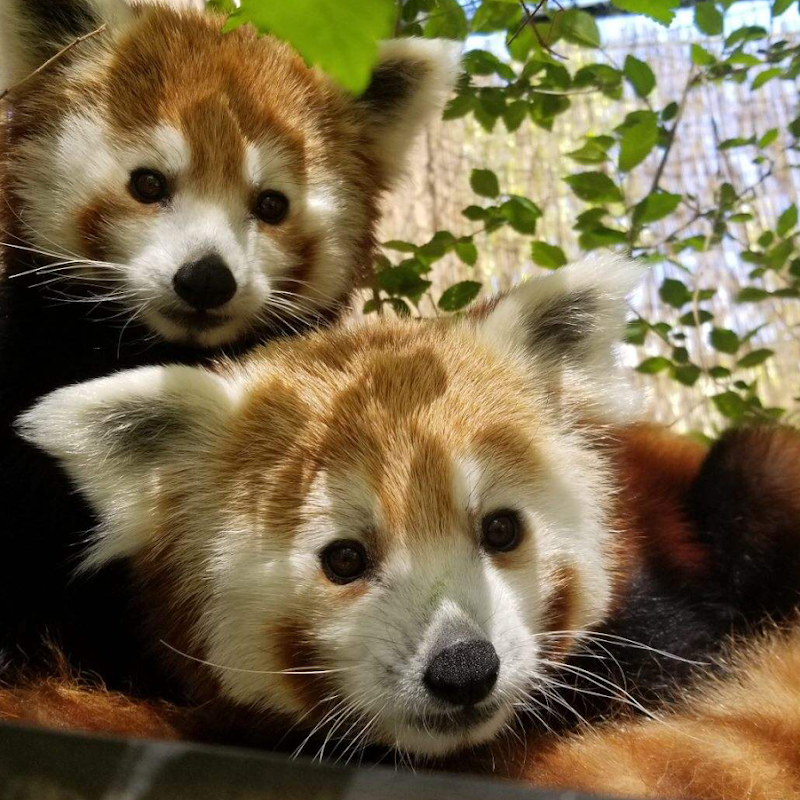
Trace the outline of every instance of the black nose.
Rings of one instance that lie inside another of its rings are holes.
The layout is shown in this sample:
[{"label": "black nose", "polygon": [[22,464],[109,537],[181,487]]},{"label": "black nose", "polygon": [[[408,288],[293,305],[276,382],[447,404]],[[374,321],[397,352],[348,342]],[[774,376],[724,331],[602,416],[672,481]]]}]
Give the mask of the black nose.
[{"label": "black nose", "polygon": [[429,691],[437,697],[451,704],[462,706],[472,705],[479,702],[488,696],[497,681],[500,663],[496,650],[490,642],[485,640],[471,640],[458,642],[439,651],[429,664],[424,676],[424,681]]},{"label": "black nose", "polygon": [[234,276],[222,258],[216,254],[209,254],[195,261],[187,263],[180,267],[173,277],[174,288],[179,297],[198,311],[203,311],[219,307],[233,298],[237,289],[237,284]]}]

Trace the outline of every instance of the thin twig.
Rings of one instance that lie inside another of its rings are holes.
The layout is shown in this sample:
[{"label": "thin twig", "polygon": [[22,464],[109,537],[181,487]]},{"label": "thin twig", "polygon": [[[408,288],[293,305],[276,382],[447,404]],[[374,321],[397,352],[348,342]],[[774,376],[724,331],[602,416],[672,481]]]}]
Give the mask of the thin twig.
[{"label": "thin twig", "polygon": [[693,86],[695,79],[695,75],[694,70],[691,70],[684,88],[673,125],[670,131],[669,137],[663,154],[656,171],[649,194],[655,192],[659,187],[660,182],[675,140],[675,135],[683,114],[687,101],[689,92]]},{"label": "thin twig", "polygon": [[[674,122],[670,130],[665,148],[655,173],[647,197],[657,191],[676,138],[676,133],[682,117],[688,98],[689,93],[695,82],[696,78],[695,70],[691,68],[680,99]],[[642,229],[642,225],[632,225],[628,235],[628,253],[632,252],[635,246]]]},{"label": "thin twig", "polygon": [[0,101],[4,100],[8,95],[32,78],[43,71],[53,63],[58,60],[77,45],[103,32],[107,27],[107,23],[104,23],[96,29],[73,40],[33,71],[27,75],[21,80],[11,86],[0,92]]}]

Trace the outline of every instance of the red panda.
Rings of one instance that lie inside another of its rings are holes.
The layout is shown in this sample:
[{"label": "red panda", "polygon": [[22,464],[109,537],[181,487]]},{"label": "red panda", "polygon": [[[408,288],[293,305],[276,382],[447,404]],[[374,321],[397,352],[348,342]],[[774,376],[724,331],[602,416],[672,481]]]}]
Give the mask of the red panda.
[{"label": "red panda", "polygon": [[533,745],[508,774],[539,786],[562,787],[642,800],[649,797],[676,800],[799,800],[800,791],[800,629],[795,618],[787,631],[775,630],[729,656],[724,679],[702,680],[674,708],[650,719],[603,725],[563,740],[546,742],[539,751]]},{"label": "red panda", "polygon": [[0,251],[0,503],[5,547],[0,568],[0,652],[16,663],[33,657],[45,629],[81,666],[110,676],[113,664],[131,664],[140,647],[124,622],[125,574],[69,584],[80,541],[96,522],[53,464],[13,434],[11,421],[38,396],[64,385],[105,375],[119,369],[168,362],[198,363],[219,353],[242,352],[261,340],[330,322],[340,313],[357,281],[370,269],[381,195],[396,182],[416,133],[442,107],[457,72],[457,54],[448,43],[410,39],[385,42],[366,93],[353,98],[307,65],[286,44],[243,28],[223,35],[221,15],[113,0],[0,0],[0,87],[11,87],[0,129],[3,142],[0,170]]},{"label": "red panda", "polygon": [[[774,630],[750,642],[732,642],[721,676],[699,678],[675,705],[647,718],[612,720],[585,727],[565,737],[525,734],[524,740],[505,741],[436,765],[449,770],[487,774],[541,788],[581,791],[623,798],[669,800],[798,800],[800,796],[800,764],[797,748],[800,732],[800,629],[795,619],[789,630]],[[208,734],[200,709],[181,708],[161,702],[140,700],[78,682],[52,679],[34,686],[0,689],[0,721],[23,721],[53,728],[169,740],[204,739]]]},{"label": "red panda", "polygon": [[[733,432],[710,451],[634,421],[633,400],[612,354],[624,320],[624,298],[639,270],[624,262],[598,256],[519,286],[474,317],[424,322],[396,321],[337,328],[268,344],[239,361],[221,361],[213,369],[178,366],[142,368],[56,391],[22,415],[20,433],[58,459],[102,520],[81,563],[77,581],[122,560],[137,579],[134,600],[150,659],[180,682],[185,700],[206,715],[192,736],[256,743],[345,759],[365,746],[402,753],[433,764],[468,764],[510,775],[522,756],[511,757],[515,735],[528,742],[626,711],[658,708],[723,648],[728,633],[748,630],[772,614],[792,612],[800,568],[794,491],[800,463],[800,435],[780,429]],[[768,508],[747,494],[757,490]],[[773,568],[769,586],[760,577]]]}]

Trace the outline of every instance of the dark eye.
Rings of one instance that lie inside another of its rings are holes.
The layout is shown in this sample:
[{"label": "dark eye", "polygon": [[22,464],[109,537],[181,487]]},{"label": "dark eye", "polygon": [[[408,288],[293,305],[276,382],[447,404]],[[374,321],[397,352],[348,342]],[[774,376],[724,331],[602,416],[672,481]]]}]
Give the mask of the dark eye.
[{"label": "dark eye", "polygon": [[145,169],[138,169],[131,173],[129,186],[132,196],[141,203],[150,204],[159,202],[167,198],[168,194],[167,180],[163,174],[155,170]]},{"label": "dark eye", "polygon": [[264,191],[258,197],[254,209],[255,215],[265,223],[273,224],[277,224],[281,222],[286,218],[289,208],[289,199],[283,194],[276,191]]},{"label": "dark eye", "polygon": [[515,511],[503,510],[484,516],[482,523],[482,544],[487,551],[494,552],[507,552],[513,550],[519,545],[521,538],[521,526],[519,517]]},{"label": "dark eye", "polygon": [[321,555],[322,565],[327,577],[333,582],[343,584],[356,580],[366,571],[368,564],[367,555],[362,544],[354,540],[343,540],[331,544],[324,549]]}]

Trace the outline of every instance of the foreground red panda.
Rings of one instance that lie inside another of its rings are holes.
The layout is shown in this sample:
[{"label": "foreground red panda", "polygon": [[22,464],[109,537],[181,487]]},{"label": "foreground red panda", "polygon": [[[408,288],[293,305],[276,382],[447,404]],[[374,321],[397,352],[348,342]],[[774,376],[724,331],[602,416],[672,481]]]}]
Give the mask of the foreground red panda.
[{"label": "foreground red panda", "polygon": [[0,0],[0,87],[12,87],[2,119],[0,317],[0,497],[4,550],[0,565],[0,653],[17,662],[32,657],[45,628],[84,667],[111,677],[115,661],[122,674],[141,648],[132,637],[118,596],[126,585],[124,573],[68,585],[81,539],[96,522],[52,462],[13,434],[11,421],[37,397],[58,387],[144,364],[202,361],[217,353],[243,351],[259,341],[333,320],[346,302],[357,279],[370,268],[381,194],[396,182],[416,133],[441,108],[457,72],[457,55],[450,44],[410,39],[385,43],[366,94],[355,99],[310,68],[284,44],[244,28],[222,35],[223,16],[148,4],[130,6],[123,0]]},{"label": "foreground red panda", "polygon": [[191,735],[223,741],[252,741],[345,759],[367,744],[429,760],[448,756],[511,775],[514,734],[530,737],[665,701],[703,660],[720,652],[727,634],[796,606],[800,558],[797,541],[798,434],[780,429],[733,432],[710,451],[631,421],[631,398],[612,356],[637,268],[609,258],[595,257],[523,285],[466,319],[356,325],[272,343],[238,362],[222,362],[216,368],[148,367],[56,391],[21,417],[21,434],[59,459],[102,520],[81,567],[82,576],[120,560],[129,564],[138,582],[135,603],[153,663],[177,678],[186,704],[200,707]]},{"label": "foreground red panda", "polygon": [[[724,666],[723,676],[698,680],[673,707],[649,718],[608,721],[563,737],[526,735],[525,739],[499,742],[465,758],[454,757],[439,765],[447,769],[477,772],[541,787],[577,790],[622,798],[679,800],[796,800],[800,797],[800,765],[797,746],[800,737],[800,627],[795,619],[789,630],[775,630],[748,643],[736,643]],[[205,738],[208,732],[201,711],[158,702],[139,700],[77,682],[51,679],[34,686],[0,689],[0,720],[21,720],[46,726],[157,739]],[[160,775],[157,771],[149,776],[154,782]]]}]

